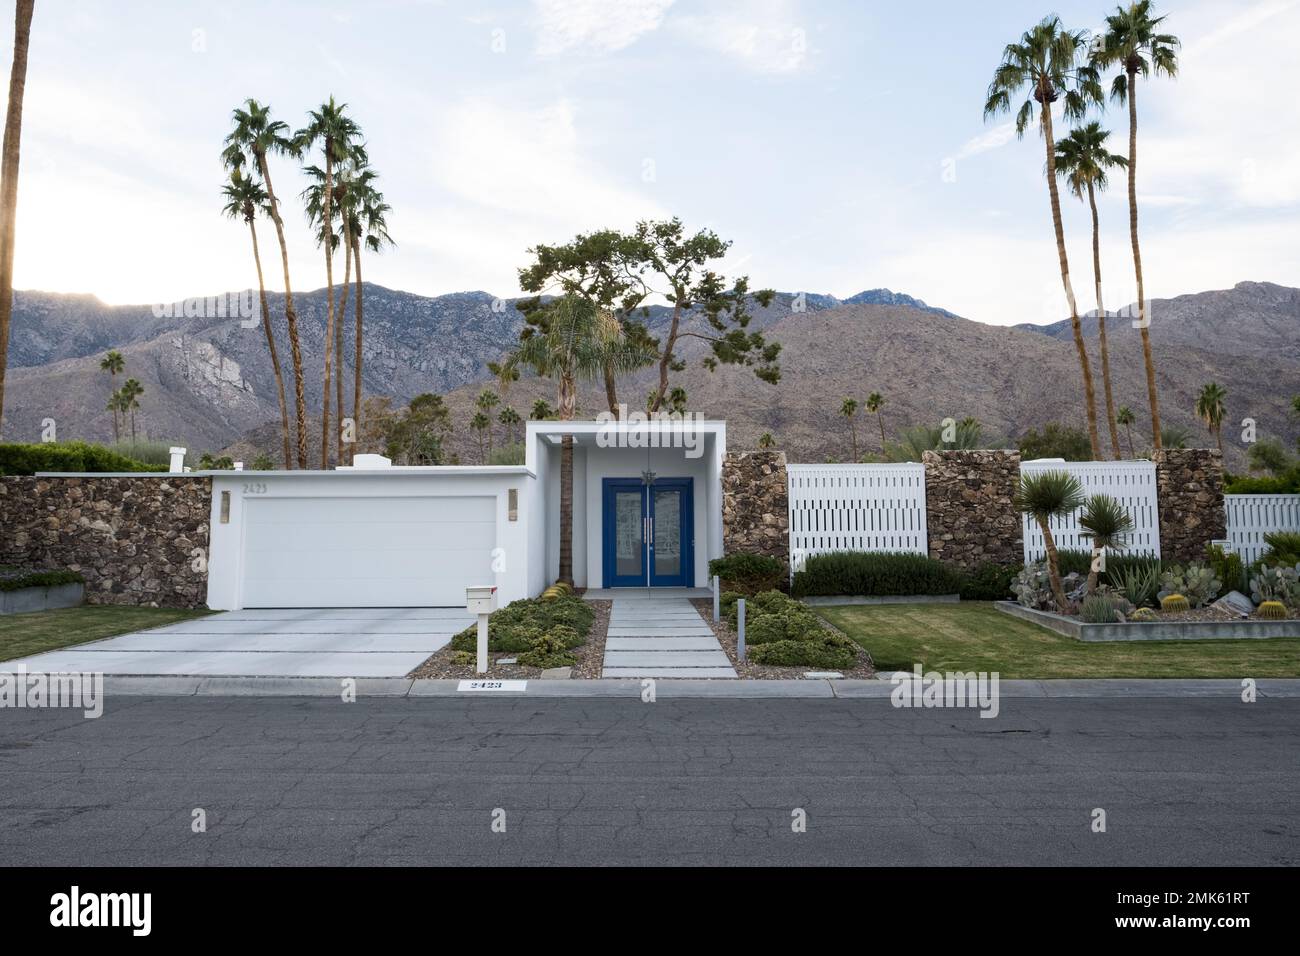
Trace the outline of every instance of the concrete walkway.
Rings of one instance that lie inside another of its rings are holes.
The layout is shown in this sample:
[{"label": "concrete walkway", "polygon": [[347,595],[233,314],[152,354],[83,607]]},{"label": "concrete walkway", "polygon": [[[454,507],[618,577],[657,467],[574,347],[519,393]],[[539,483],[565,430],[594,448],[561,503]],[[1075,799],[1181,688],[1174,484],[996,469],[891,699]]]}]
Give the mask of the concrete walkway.
[{"label": "concrete walkway", "polygon": [[737,674],[708,624],[686,597],[648,598],[641,593],[635,596],[613,598],[602,676],[606,678],[707,678],[736,679]]},{"label": "concrete walkway", "polygon": [[232,611],[45,653],[5,663],[2,667],[24,666],[29,672],[82,672],[142,676],[329,677],[375,678],[403,677],[475,620],[462,608],[333,608],[329,609],[268,609]]}]

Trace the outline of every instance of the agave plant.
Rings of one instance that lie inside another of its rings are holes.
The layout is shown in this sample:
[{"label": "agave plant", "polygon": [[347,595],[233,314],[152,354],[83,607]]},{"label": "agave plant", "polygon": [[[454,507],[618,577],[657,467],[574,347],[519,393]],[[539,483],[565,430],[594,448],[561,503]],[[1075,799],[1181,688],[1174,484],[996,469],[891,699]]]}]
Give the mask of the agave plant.
[{"label": "agave plant", "polygon": [[[1097,494],[1088,498],[1083,507],[1079,520],[1082,536],[1091,540],[1094,548],[1094,555],[1101,554],[1103,561],[1106,550],[1123,550],[1135,526],[1131,515],[1117,499],[1105,494]],[[1092,595],[1097,589],[1099,569],[1098,562],[1095,556],[1087,579],[1087,592]]]}]

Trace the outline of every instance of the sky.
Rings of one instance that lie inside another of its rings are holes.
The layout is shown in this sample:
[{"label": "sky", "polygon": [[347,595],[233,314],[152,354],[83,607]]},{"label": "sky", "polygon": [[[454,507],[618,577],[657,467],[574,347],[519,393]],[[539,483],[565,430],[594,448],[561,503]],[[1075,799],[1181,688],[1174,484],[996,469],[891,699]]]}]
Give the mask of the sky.
[{"label": "sky", "polygon": [[[362,127],[388,203],[395,248],[364,263],[366,280],[428,296],[472,289],[513,296],[532,244],[564,242],[579,232],[675,216],[734,242],[723,268],[762,287],[846,296],[885,286],[995,325],[1064,318],[1040,141],[1033,131],[1018,141],[1006,117],[984,122],[983,98],[1002,49],[1049,11],[1039,2],[858,3],[804,0],[414,0],[231,2],[202,0],[40,0],[35,13],[24,118],[15,287],[92,294],[113,304],[159,302],[247,287],[255,281],[247,227],[222,217],[220,148],[234,107],[251,95],[296,129],[309,111],[334,94]],[[1139,201],[1148,296],[1163,297],[1260,280],[1300,286],[1300,81],[1300,0],[1156,2],[1183,43],[1181,77],[1144,83],[1139,93]],[[1122,176],[1100,202],[1106,305],[1114,309],[1135,299]],[[291,160],[280,159],[272,175],[286,213],[295,289],[325,285],[324,257],[309,237],[297,195],[305,184]],[[1062,198],[1076,290],[1091,308],[1090,223],[1083,203]],[[1098,29],[1114,4],[1070,1],[1055,8],[1068,27]],[[1127,152],[1127,111],[1113,104],[1101,115],[1117,152]],[[259,235],[270,288],[280,284],[273,231],[266,221]],[[12,49],[12,17],[5,17],[0,42]]]}]

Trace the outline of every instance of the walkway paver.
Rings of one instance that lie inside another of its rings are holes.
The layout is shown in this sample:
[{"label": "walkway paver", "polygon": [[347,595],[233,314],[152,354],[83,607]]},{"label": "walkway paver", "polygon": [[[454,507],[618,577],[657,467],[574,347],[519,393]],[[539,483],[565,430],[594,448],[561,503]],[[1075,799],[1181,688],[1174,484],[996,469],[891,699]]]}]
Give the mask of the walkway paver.
[{"label": "walkway paver", "polygon": [[601,675],[608,678],[644,677],[736,679],[737,675],[726,654],[708,624],[685,596],[648,598],[641,591],[634,597],[614,596]]}]

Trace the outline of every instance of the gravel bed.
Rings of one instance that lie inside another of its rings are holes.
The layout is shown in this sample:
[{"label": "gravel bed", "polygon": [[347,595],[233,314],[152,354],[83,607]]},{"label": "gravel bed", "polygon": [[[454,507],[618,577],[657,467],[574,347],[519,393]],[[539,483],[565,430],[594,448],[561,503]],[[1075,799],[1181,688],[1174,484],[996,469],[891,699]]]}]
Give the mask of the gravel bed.
[{"label": "gravel bed", "polygon": [[[514,664],[499,664],[499,659],[518,656],[512,652],[489,652],[489,666],[486,674],[479,674],[474,664],[460,665],[453,663],[451,656],[454,652],[449,644],[427,659],[407,676],[418,679],[538,679],[542,669]],[[591,601],[590,605],[595,615],[585,642],[570,651],[578,658],[571,671],[572,678],[599,678],[602,669],[611,602],[607,601]]]},{"label": "gravel bed", "polygon": [[[712,621],[712,598],[691,600],[691,602],[714,632],[740,678],[744,679],[775,680],[802,679],[805,673],[824,669],[815,667],[791,667],[762,665],[749,662],[740,662],[737,658],[737,635],[723,616],[717,623]],[[875,671],[869,654],[855,642],[858,664],[850,669],[837,670],[847,679],[868,679],[874,677]],[[839,633],[838,629],[823,620],[824,626]]]}]

